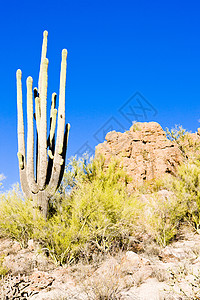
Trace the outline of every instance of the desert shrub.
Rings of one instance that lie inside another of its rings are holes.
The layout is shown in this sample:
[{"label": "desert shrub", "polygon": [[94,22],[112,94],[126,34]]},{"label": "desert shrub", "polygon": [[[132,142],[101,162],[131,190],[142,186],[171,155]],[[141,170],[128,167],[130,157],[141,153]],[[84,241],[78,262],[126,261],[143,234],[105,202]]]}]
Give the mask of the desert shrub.
[{"label": "desert shrub", "polygon": [[18,240],[23,247],[26,247],[28,240],[32,238],[40,242],[41,246],[52,258],[58,264],[69,263],[82,257],[88,260],[92,259],[94,253],[106,253],[115,249],[126,248],[129,242],[130,236],[134,235],[138,230],[139,223],[142,213],[143,205],[136,196],[129,196],[126,189],[129,178],[117,161],[112,161],[106,168],[102,157],[97,160],[91,161],[84,157],[78,160],[73,158],[67,168],[62,185],[55,197],[51,202],[48,217],[46,221],[37,210],[33,210],[31,201],[25,200],[17,187],[7,194],[1,194],[0,199],[1,210],[0,213],[0,234]]},{"label": "desert shrub", "polygon": [[200,224],[200,191],[199,187],[200,173],[200,160],[189,160],[179,168],[177,177],[167,176],[160,179],[158,183],[154,183],[155,187],[146,190],[146,195],[142,197],[140,192],[129,195],[126,189],[129,179],[118,161],[112,161],[106,168],[103,157],[97,160],[90,161],[85,158],[77,159],[73,158],[66,170],[61,188],[51,202],[48,219],[44,220],[40,214],[33,210],[31,201],[25,201],[17,188],[7,194],[0,194],[0,234],[16,239],[24,248],[27,244],[28,239],[33,238],[41,243],[41,247],[52,257],[56,264],[70,263],[84,257],[89,262],[97,253],[107,253],[117,249],[127,249],[133,236],[141,235],[145,232],[163,246],[167,245],[176,234],[181,220],[186,219],[198,232]]},{"label": "desert shrub", "polygon": [[175,178],[171,183],[171,187],[174,191],[178,200],[185,204],[186,210],[185,216],[185,219],[195,228],[197,232],[199,232],[200,226],[200,162],[197,158],[196,160],[189,161],[182,165],[179,169],[178,174],[178,178]]},{"label": "desert shrub", "polygon": [[166,128],[166,133],[167,139],[168,137],[171,141],[175,141],[184,140],[185,136],[188,132],[183,127],[179,125],[175,125],[175,127],[171,129]]},{"label": "desert shrub", "polygon": [[[174,215],[175,211],[177,215],[177,220],[186,220],[199,234],[200,230],[200,161],[197,157],[192,159],[187,159],[183,164],[178,167],[177,176],[166,175],[156,181],[149,187],[151,188],[146,187],[146,191],[149,191],[150,188],[152,194],[152,191],[157,191],[165,189],[172,192],[173,198],[174,198],[172,207],[170,203],[166,205],[168,210],[169,208]],[[143,190],[144,193],[144,187]]]},{"label": "desert shrub", "polygon": [[180,221],[185,213],[185,207],[184,203],[179,200],[174,193],[170,193],[164,190],[157,193],[153,193],[147,196],[146,195],[147,200],[146,207],[144,214],[144,221],[145,227],[148,233],[156,240],[158,244],[164,247],[174,238],[177,233]]},{"label": "desert shrub", "polygon": [[181,126],[175,125],[175,127],[170,130],[167,127],[166,130],[166,134],[167,138],[176,143],[179,149],[180,149],[184,159],[186,160],[189,159],[197,159],[200,155],[200,151],[199,153],[200,147],[200,143],[199,139],[198,139],[193,136],[192,136],[191,132],[189,132]]},{"label": "desert shrub", "polygon": [[20,243],[22,247],[26,246],[28,241],[32,236],[34,226],[33,215],[32,205],[31,201],[24,201],[23,197],[19,190],[19,186],[15,186],[11,192],[5,193],[0,194],[0,236],[8,236],[15,239]]},{"label": "desert shrub", "polygon": [[4,257],[4,255],[3,255],[1,256],[0,257],[0,277],[3,277],[8,274],[9,270],[3,265]]},{"label": "desert shrub", "polygon": [[125,246],[130,235],[134,234],[142,207],[141,201],[134,197],[129,197],[126,191],[127,176],[123,170],[116,161],[111,162],[106,170],[105,168],[102,159],[94,161],[87,165],[84,160],[78,161],[73,160],[73,168],[70,169],[70,174],[65,174],[65,181],[62,188],[70,188],[66,177],[73,178],[70,182],[70,187],[72,187],[71,193],[65,194],[65,197],[60,197],[58,202],[56,199],[52,205],[55,206],[54,215],[50,217],[46,223],[40,220],[41,224],[38,223],[38,229],[35,230],[35,236],[42,243],[54,260],[60,263],[70,262],[83,255],[90,259],[94,251],[107,252],[115,245],[120,246]]}]

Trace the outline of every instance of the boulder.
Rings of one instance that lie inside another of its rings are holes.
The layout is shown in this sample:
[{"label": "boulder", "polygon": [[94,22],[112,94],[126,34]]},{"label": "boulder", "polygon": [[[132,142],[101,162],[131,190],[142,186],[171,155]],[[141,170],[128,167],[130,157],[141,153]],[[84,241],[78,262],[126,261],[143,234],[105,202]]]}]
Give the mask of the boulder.
[{"label": "boulder", "polygon": [[148,181],[155,179],[166,173],[174,175],[177,171],[177,168],[183,160],[183,155],[177,144],[169,140],[161,126],[155,122],[143,123],[139,122],[132,125],[129,131],[122,133],[114,131],[109,132],[105,137],[106,141],[96,146],[95,157],[102,155],[105,157],[105,166],[108,165],[112,157],[119,159],[124,168],[132,179],[131,187],[137,187]]}]

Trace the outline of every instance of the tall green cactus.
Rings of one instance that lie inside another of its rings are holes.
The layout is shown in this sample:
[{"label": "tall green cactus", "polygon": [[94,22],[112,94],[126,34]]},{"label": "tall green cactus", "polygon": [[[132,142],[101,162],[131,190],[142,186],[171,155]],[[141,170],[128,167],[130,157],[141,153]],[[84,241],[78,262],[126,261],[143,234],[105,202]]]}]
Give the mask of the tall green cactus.
[{"label": "tall green cactus", "polygon": [[[58,113],[56,107],[56,93],[52,94],[50,118],[50,133],[47,139],[47,83],[48,59],[46,58],[47,46],[47,40],[48,32],[44,30],[43,37],[43,41],[40,68],[39,74],[38,87],[33,89],[33,81],[32,77],[28,77],[26,82],[27,88],[27,154],[25,150],[24,123],[23,118],[22,95],[22,85],[21,81],[22,73],[18,68],[16,75],[17,79],[17,99],[18,121],[18,153],[20,176],[21,186],[26,198],[32,199],[34,203],[34,206],[39,208],[44,216],[47,217],[47,212],[49,200],[55,193],[62,179],[64,171],[68,137],[70,127],[69,123],[65,125],[65,90],[66,84],[67,52],[66,48],[62,50],[62,56],[60,78],[59,103]],[[35,117],[37,133],[36,154],[36,179],[34,173],[34,117]],[[57,138],[55,144],[55,140],[56,118],[57,120]],[[35,113],[33,113],[33,95],[34,93],[35,105]]]}]

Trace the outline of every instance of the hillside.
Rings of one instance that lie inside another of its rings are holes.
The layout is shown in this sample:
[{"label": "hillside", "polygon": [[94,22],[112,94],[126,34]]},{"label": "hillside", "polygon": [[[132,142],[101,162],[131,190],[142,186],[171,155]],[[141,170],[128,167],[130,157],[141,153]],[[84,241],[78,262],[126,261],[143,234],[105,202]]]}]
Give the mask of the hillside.
[{"label": "hillside", "polygon": [[62,186],[51,202],[47,221],[32,208],[32,202],[24,199],[17,187],[8,193],[0,195],[0,249],[1,299],[120,299],[124,300],[133,299],[150,300],[163,299],[200,299],[199,269],[200,265],[200,241],[199,237],[200,215],[200,167],[199,152],[200,140],[199,133],[187,133],[181,127],[165,133],[158,123],[135,123],[126,133],[111,132],[107,134],[105,142],[97,146],[95,158],[92,162],[85,157],[78,160],[74,158],[66,169]]}]

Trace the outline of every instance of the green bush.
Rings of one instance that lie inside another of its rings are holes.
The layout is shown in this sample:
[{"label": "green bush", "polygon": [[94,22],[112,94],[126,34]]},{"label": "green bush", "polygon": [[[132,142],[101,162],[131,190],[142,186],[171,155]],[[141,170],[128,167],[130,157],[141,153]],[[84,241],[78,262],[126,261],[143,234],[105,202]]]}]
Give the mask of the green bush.
[{"label": "green bush", "polygon": [[2,195],[0,201],[1,208],[0,215],[0,231],[2,235],[10,236],[20,242],[21,246],[26,246],[28,239],[33,238],[40,242],[41,246],[54,260],[58,264],[69,263],[82,257],[90,261],[94,252],[107,252],[128,245],[130,236],[134,235],[137,230],[139,222],[139,218],[142,213],[142,204],[137,197],[129,196],[126,190],[126,186],[129,179],[118,162],[112,161],[106,169],[103,158],[88,163],[85,157],[79,160],[72,159],[65,174],[63,183],[55,198],[51,202],[48,219],[44,220],[40,214],[33,210],[31,201],[24,201],[18,190],[15,189],[6,195]]},{"label": "green bush", "polygon": [[[84,257],[89,262],[97,253],[105,253],[122,248],[128,248],[131,238],[145,232],[163,246],[167,245],[176,234],[180,223],[184,218],[199,231],[200,223],[200,190],[199,186],[200,176],[200,160],[189,160],[179,168],[177,177],[168,176],[151,184],[151,188],[146,187],[146,195],[142,196],[140,192],[135,192],[130,196],[127,191],[127,185],[130,180],[118,161],[113,161],[106,167],[103,158],[91,161],[85,157],[78,160],[74,158],[70,161],[65,173],[63,182],[54,199],[51,200],[48,219],[44,220],[40,213],[33,210],[31,201],[24,200],[17,186],[9,193],[0,195],[0,235],[10,237],[18,241],[25,248],[29,239],[34,238],[48,254],[58,264],[70,263]],[[168,194],[158,191],[166,189]],[[142,192],[145,193],[145,187]]]},{"label": "green bush", "polygon": [[174,142],[177,145],[181,152],[185,161],[187,161],[187,159],[198,159],[198,158],[200,155],[200,142],[198,138],[195,138],[195,135],[191,134],[191,132],[189,132],[181,126],[175,125],[175,127],[170,130],[167,127],[166,130],[166,134],[167,138]]},{"label": "green bush", "polygon": [[9,270],[5,267],[3,266],[4,256],[3,254],[1,257],[0,255],[0,277],[3,277],[8,274]]},{"label": "green bush", "polygon": [[32,204],[29,200],[25,201],[24,200],[17,185],[14,189],[6,194],[0,194],[0,236],[8,236],[15,239],[20,243],[22,247],[26,246],[29,239],[32,237],[34,225],[33,216]]},{"label": "green bush", "polygon": [[180,201],[179,201],[174,193],[167,193],[163,190],[164,191],[160,192],[153,193],[147,196],[148,202],[147,201],[144,217],[144,221],[145,227],[148,233],[156,240],[158,244],[164,247],[174,238],[177,233],[180,221],[183,217],[185,210],[184,204]]},{"label": "green bush", "polygon": [[[69,262],[83,255],[89,259],[93,251],[108,252],[114,245],[118,245],[123,242],[123,247],[127,243],[130,235],[134,234],[142,207],[142,205],[135,197],[129,197],[126,191],[127,176],[117,162],[111,162],[105,171],[103,162],[101,159],[92,162],[86,165],[84,160],[77,161],[73,160],[73,168],[70,169],[70,173],[66,173],[62,189],[69,188],[69,181],[72,188],[70,195],[66,193],[64,198],[61,197],[59,201],[55,200],[54,215],[50,217],[46,224],[38,227],[37,239],[47,248],[51,256],[60,263]],[[74,179],[67,180],[69,177]]]},{"label": "green bush", "polygon": [[198,159],[194,159],[196,160],[189,161],[182,165],[179,169],[178,176],[171,185],[176,195],[177,199],[183,203],[185,204],[186,210],[185,217],[188,222],[195,228],[197,232],[200,232],[200,162]]},{"label": "green bush", "polygon": [[[168,203],[166,208],[171,210],[170,218],[174,219],[178,222],[181,220],[187,221],[196,231],[196,232],[200,233],[200,160],[197,158],[193,159],[187,159],[178,169],[177,176],[173,176],[169,175],[155,181],[153,185],[151,185],[151,192],[160,190],[165,189],[172,192],[173,197],[169,197],[173,200],[172,203]],[[173,225],[173,220],[169,222]],[[159,205],[159,200],[156,204]],[[162,210],[165,210],[164,205]],[[156,216],[156,209],[154,214]],[[174,214],[176,215],[175,219],[174,218]],[[148,190],[148,187],[145,188]]]}]

